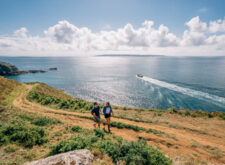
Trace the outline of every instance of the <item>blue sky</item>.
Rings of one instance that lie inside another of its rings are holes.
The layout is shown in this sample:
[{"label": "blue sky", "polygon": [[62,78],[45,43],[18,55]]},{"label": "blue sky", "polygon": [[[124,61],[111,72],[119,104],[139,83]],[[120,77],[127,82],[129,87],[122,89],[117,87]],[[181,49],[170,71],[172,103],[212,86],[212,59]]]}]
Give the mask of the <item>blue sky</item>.
[{"label": "blue sky", "polygon": [[225,0],[78,0],[0,0],[0,55],[65,55],[76,55],[117,54],[157,54],[183,56],[225,56]]},{"label": "blue sky", "polygon": [[167,26],[171,31],[177,35],[182,35],[185,28],[184,23],[193,17],[198,15],[204,21],[216,20],[225,16],[225,0],[148,0],[76,0],[0,0],[0,34],[9,34],[20,27],[24,27],[28,28],[30,33],[41,35],[45,29],[61,20],[66,20],[79,27],[87,27],[96,32],[110,25],[113,30],[123,26],[128,23],[131,23],[134,27],[138,27],[144,20],[154,20],[155,25],[163,24]]}]

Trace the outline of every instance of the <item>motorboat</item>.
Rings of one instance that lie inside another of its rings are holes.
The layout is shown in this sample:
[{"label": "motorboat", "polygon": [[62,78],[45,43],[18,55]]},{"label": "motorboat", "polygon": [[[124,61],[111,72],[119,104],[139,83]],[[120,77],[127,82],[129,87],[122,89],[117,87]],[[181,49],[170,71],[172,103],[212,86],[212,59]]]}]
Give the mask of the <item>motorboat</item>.
[{"label": "motorboat", "polygon": [[135,75],[139,78],[143,78],[144,76],[141,74],[140,74]]}]

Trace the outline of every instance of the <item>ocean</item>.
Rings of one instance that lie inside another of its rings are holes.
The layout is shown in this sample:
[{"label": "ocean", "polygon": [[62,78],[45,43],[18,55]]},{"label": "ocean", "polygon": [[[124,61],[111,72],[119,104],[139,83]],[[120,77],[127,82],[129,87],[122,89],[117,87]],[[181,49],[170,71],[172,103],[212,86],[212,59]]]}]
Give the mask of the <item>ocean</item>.
[{"label": "ocean", "polygon": [[[166,109],[173,107],[180,109],[200,110],[209,111],[225,111],[225,57],[179,57],[157,56],[124,56],[105,55],[101,56],[63,57],[0,57],[0,61],[7,62],[17,66],[21,70],[25,70],[38,69],[47,70],[52,67],[57,67],[58,71],[49,71],[45,73],[27,74],[7,77],[21,82],[42,82],[64,91],[70,95],[76,97],[91,101],[105,102],[109,101],[114,105],[133,107],[153,108]],[[136,77],[136,74],[143,74],[143,78]]]}]

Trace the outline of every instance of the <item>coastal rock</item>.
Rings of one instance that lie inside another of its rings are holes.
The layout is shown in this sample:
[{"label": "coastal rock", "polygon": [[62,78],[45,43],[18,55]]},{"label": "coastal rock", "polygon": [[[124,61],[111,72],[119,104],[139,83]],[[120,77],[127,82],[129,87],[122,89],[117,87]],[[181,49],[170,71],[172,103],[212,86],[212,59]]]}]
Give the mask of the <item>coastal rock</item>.
[{"label": "coastal rock", "polygon": [[52,71],[53,70],[57,70],[57,67],[52,67],[54,68],[50,68],[48,69]]},{"label": "coastal rock", "polygon": [[0,62],[0,75],[5,76],[17,75],[31,73],[43,73],[48,71],[40,70],[29,70],[25,71],[21,70],[23,71],[20,70],[15,66],[11,64],[3,62]]},{"label": "coastal rock", "polygon": [[10,74],[19,72],[19,69],[15,66],[8,63],[2,62],[0,62],[0,75],[10,75]]},{"label": "coastal rock", "polygon": [[88,165],[92,164],[93,160],[93,156],[89,150],[84,149],[82,150],[78,150],[72,151],[65,153],[60,154],[53,156],[48,157],[44,159],[39,160],[27,163],[24,165]]}]

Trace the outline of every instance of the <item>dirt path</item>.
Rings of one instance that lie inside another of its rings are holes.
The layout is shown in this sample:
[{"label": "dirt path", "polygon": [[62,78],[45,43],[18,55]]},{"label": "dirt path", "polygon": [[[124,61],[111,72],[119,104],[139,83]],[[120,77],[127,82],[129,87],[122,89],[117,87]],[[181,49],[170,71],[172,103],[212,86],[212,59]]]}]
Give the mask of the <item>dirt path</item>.
[{"label": "dirt path", "polygon": [[[139,136],[146,138],[149,144],[156,146],[159,146],[161,151],[163,151],[173,159],[177,158],[186,160],[190,162],[197,159],[207,162],[222,164],[225,164],[225,142],[224,137],[218,136],[214,136],[211,134],[203,134],[199,132],[192,132],[187,130],[181,129],[171,128],[167,126],[148,123],[137,122],[124,119],[114,118],[113,116],[112,121],[122,122],[123,123],[135,125],[148,129],[154,129],[165,133],[161,135],[156,135],[152,133],[141,132],[137,132],[128,129],[124,129],[112,128],[112,133],[125,139],[130,140],[137,140]],[[26,85],[26,90],[21,93],[20,96],[13,101],[13,105],[18,108],[31,112],[42,114],[49,116],[58,118],[63,121],[74,125],[78,125],[89,129],[93,129],[94,122],[91,120],[77,117],[72,115],[87,116],[91,116],[91,114],[75,112],[71,112],[63,110],[58,110],[54,109],[31,102],[25,98],[26,94],[33,88],[33,85]]]}]

